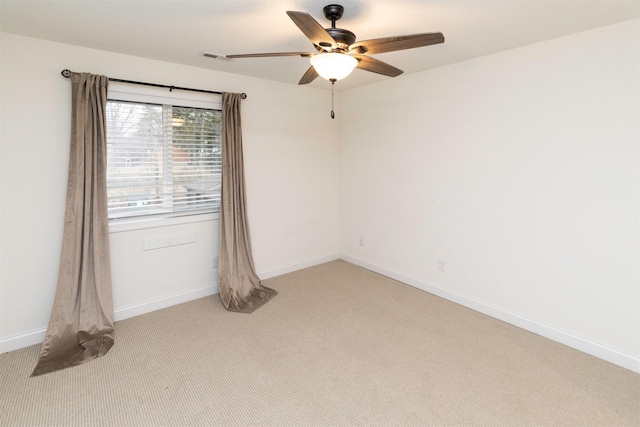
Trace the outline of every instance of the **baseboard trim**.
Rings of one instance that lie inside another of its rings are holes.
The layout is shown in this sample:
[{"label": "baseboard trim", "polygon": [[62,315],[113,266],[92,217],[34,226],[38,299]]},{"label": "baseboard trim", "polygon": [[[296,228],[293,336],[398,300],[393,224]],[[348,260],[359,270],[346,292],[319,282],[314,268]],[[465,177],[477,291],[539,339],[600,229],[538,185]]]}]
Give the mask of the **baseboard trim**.
[{"label": "baseboard trim", "polygon": [[43,342],[46,333],[46,329],[41,329],[34,331],[16,336],[0,340],[0,354],[16,350],[36,344]]},{"label": "baseboard trim", "polygon": [[219,289],[218,284],[211,284],[203,287],[182,292],[165,297],[150,301],[126,307],[114,310],[114,320],[119,321],[151,312],[193,300],[213,295],[219,293]]},{"label": "baseboard trim", "polygon": [[[217,284],[214,284],[178,293],[165,297],[142,303],[114,310],[114,321],[118,321],[137,316],[168,307],[219,293],[219,288]],[[46,328],[38,330],[1,340],[0,341],[0,354],[16,350],[43,342],[46,334]]]},{"label": "baseboard trim", "polygon": [[640,374],[640,359],[566,332],[518,314],[473,298],[444,289],[436,284],[407,275],[389,268],[354,256],[343,252],[340,257],[346,261],[427,292],[516,326],[609,362]]},{"label": "baseboard trim", "polygon": [[273,269],[260,271],[257,273],[261,280],[264,280],[292,272],[306,268],[311,267],[328,262],[340,259],[342,255],[338,252],[324,255],[307,260],[298,262]]}]

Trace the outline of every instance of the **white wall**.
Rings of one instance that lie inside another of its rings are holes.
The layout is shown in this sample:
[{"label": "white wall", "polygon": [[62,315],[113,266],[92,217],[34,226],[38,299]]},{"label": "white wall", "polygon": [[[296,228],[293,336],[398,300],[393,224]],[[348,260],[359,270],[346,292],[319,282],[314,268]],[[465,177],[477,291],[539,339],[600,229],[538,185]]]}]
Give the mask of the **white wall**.
[{"label": "white wall", "polygon": [[[1,60],[0,168],[1,177],[0,352],[42,341],[49,317],[57,279],[62,231],[69,150],[70,82],[59,74],[62,69],[95,73],[118,78],[230,92],[247,92],[242,108],[248,206],[257,273],[264,278],[339,257],[339,156],[338,125],[328,117],[326,91],[150,60],[2,33]],[[111,233],[111,244],[114,302],[117,319],[215,292],[217,283],[216,272],[211,266],[211,257],[217,253],[217,219],[209,221]],[[196,243],[149,251],[141,250],[144,238],[182,233],[196,232]]]},{"label": "white wall", "polygon": [[[639,21],[634,20],[343,92],[342,103],[343,114],[341,168],[342,252],[346,259],[640,372],[639,175],[640,113]],[[445,260],[445,272],[438,271],[437,259]],[[365,246],[357,244],[361,235]]]}]

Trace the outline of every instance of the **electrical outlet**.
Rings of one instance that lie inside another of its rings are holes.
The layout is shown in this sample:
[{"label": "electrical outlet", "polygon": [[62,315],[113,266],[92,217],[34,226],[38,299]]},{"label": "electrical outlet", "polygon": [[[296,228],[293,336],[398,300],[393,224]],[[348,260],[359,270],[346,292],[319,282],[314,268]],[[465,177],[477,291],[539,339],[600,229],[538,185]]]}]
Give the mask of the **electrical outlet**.
[{"label": "electrical outlet", "polygon": [[364,241],[363,236],[359,236],[358,242],[360,246],[364,246]]},{"label": "electrical outlet", "polygon": [[212,258],[212,267],[213,269],[217,269],[218,267],[218,257],[216,256]]},{"label": "electrical outlet", "polygon": [[438,270],[442,272],[445,272],[445,261],[441,259],[439,259],[437,260],[438,264]]}]

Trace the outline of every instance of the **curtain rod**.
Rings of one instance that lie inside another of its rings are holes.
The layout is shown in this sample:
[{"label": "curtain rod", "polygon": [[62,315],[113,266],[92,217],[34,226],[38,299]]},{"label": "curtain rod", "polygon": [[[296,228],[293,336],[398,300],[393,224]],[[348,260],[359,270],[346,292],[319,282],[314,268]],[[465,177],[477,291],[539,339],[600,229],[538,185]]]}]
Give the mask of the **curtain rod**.
[{"label": "curtain rod", "polygon": [[[110,81],[148,86],[167,88],[171,91],[175,90],[181,90],[197,92],[206,93],[217,94],[222,95],[222,92],[205,90],[173,86],[151,83],[119,79],[113,78],[109,78],[109,82]],[[63,69],[61,73],[62,76],[66,78],[71,78],[71,71],[67,69]],[[246,99],[247,97],[246,93],[242,93],[241,96],[242,99]]]}]

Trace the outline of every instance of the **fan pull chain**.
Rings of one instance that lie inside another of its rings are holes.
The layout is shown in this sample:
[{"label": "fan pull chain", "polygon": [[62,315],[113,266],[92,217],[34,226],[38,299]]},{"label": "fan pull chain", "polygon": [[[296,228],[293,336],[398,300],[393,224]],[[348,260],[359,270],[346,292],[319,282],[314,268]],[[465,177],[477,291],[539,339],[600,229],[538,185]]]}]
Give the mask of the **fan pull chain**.
[{"label": "fan pull chain", "polygon": [[331,118],[334,119],[335,119],[334,106],[334,85],[336,81],[336,79],[330,79],[332,85],[331,90]]}]

